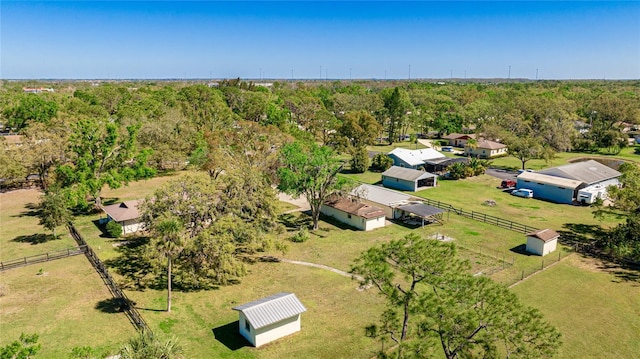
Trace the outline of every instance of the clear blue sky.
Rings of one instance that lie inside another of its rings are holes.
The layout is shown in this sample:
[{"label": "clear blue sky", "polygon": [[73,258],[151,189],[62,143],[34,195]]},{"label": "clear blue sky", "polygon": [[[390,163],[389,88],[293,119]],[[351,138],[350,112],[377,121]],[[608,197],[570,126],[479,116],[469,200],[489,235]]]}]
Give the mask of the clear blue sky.
[{"label": "clear blue sky", "polygon": [[535,78],[537,68],[539,79],[640,79],[640,1],[615,2],[611,1],[471,2],[327,2],[311,1],[265,2],[165,1],[161,2],[97,1],[21,1],[1,0],[0,5],[0,77],[4,79],[27,78],[236,78],[365,78],[464,78]]}]

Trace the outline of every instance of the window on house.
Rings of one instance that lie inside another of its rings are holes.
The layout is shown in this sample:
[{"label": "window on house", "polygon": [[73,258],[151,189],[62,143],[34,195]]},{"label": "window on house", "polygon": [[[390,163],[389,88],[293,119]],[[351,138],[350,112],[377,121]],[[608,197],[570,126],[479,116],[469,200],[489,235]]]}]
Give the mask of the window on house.
[{"label": "window on house", "polygon": [[351,214],[348,214],[348,218],[350,219],[351,218]]},{"label": "window on house", "polygon": [[245,325],[245,330],[248,332],[250,332],[250,325],[248,321],[248,320],[245,319],[244,321]]}]

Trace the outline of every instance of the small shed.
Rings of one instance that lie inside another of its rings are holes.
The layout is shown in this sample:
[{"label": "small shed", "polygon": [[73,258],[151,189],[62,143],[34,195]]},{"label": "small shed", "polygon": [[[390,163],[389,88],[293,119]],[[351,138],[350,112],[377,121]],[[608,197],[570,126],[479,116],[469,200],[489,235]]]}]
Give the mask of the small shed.
[{"label": "small shed", "polygon": [[122,226],[123,234],[127,234],[134,233],[144,228],[139,211],[138,206],[141,200],[132,200],[102,207],[103,211],[107,214],[107,222],[112,220],[118,223]]},{"label": "small shed", "polygon": [[437,176],[434,174],[418,170],[396,166],[393,166],[386,171],[382,173],[382,183],[385,187],[415,192],[416,191],[430,187],[436,187]]},{"label": "small shed", "polygon": [[526,234],[527,238],[526,249],[527,252],[542,256],[544,256],[556,250],[559,234],[551,229],[544,229]]},{"label": "small shed", "polygon": [[301,314],[307,310],[293,293],[281,292],[276,294],[254,301],[231,308],[239,312],[239,332],[245,338],[255,347],[259,347],[270,342],[301,330]]},{"label": "small shed", "polygon": [[361,230],[367,231],[379,228],[384,227],[385,223],[385,214],[384,210],[378,207],[366,204],[359,201],[346,198],[336,197],[331,198],[322,205],[320,212],[327,216],[332,217],[341,222]]}]

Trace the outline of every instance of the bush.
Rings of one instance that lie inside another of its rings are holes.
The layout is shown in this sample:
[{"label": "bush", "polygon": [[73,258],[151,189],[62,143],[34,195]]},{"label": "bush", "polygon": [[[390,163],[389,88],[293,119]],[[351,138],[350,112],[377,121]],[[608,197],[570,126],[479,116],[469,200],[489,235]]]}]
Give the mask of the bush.
[{"label": "bush", "polygon": [[309,232],[307,228],[305,227],[301,227],[299,231],[293,236],[289,239],[293,242],[296,243],[302,243],[308,240],[309,238]]},{"label": "bush", "polygon": [[122,226],[118,223],[112,220],[108,222],[107,223],[105,227],[107,234],[112,238],[119,238],[122,234]]},{"label": "bush", "polygon": [[383,153],[379,153],[374,156],[372,162],[372,169],[378,171],[383,172],[390,168],[393,164],[393,159],[387,155]]},{"label": "bush", "polygon": [[352,172],[357,173],[363,173],[367,170],[369,166],[369,162],[368,153],[366,147],[361,147],[353,151],[352,159],[350,163]]}]

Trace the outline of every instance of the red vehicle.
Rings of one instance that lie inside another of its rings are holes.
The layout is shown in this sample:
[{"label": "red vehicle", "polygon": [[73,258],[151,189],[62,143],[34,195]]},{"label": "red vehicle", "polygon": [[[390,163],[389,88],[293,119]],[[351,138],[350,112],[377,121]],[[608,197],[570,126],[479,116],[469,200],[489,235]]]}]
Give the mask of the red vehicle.
[{"label": "red vehicle", "polygon": [[503,180],[501,183],[501,188],[514,188],[516,185],[516,181],[514,180]]}]

